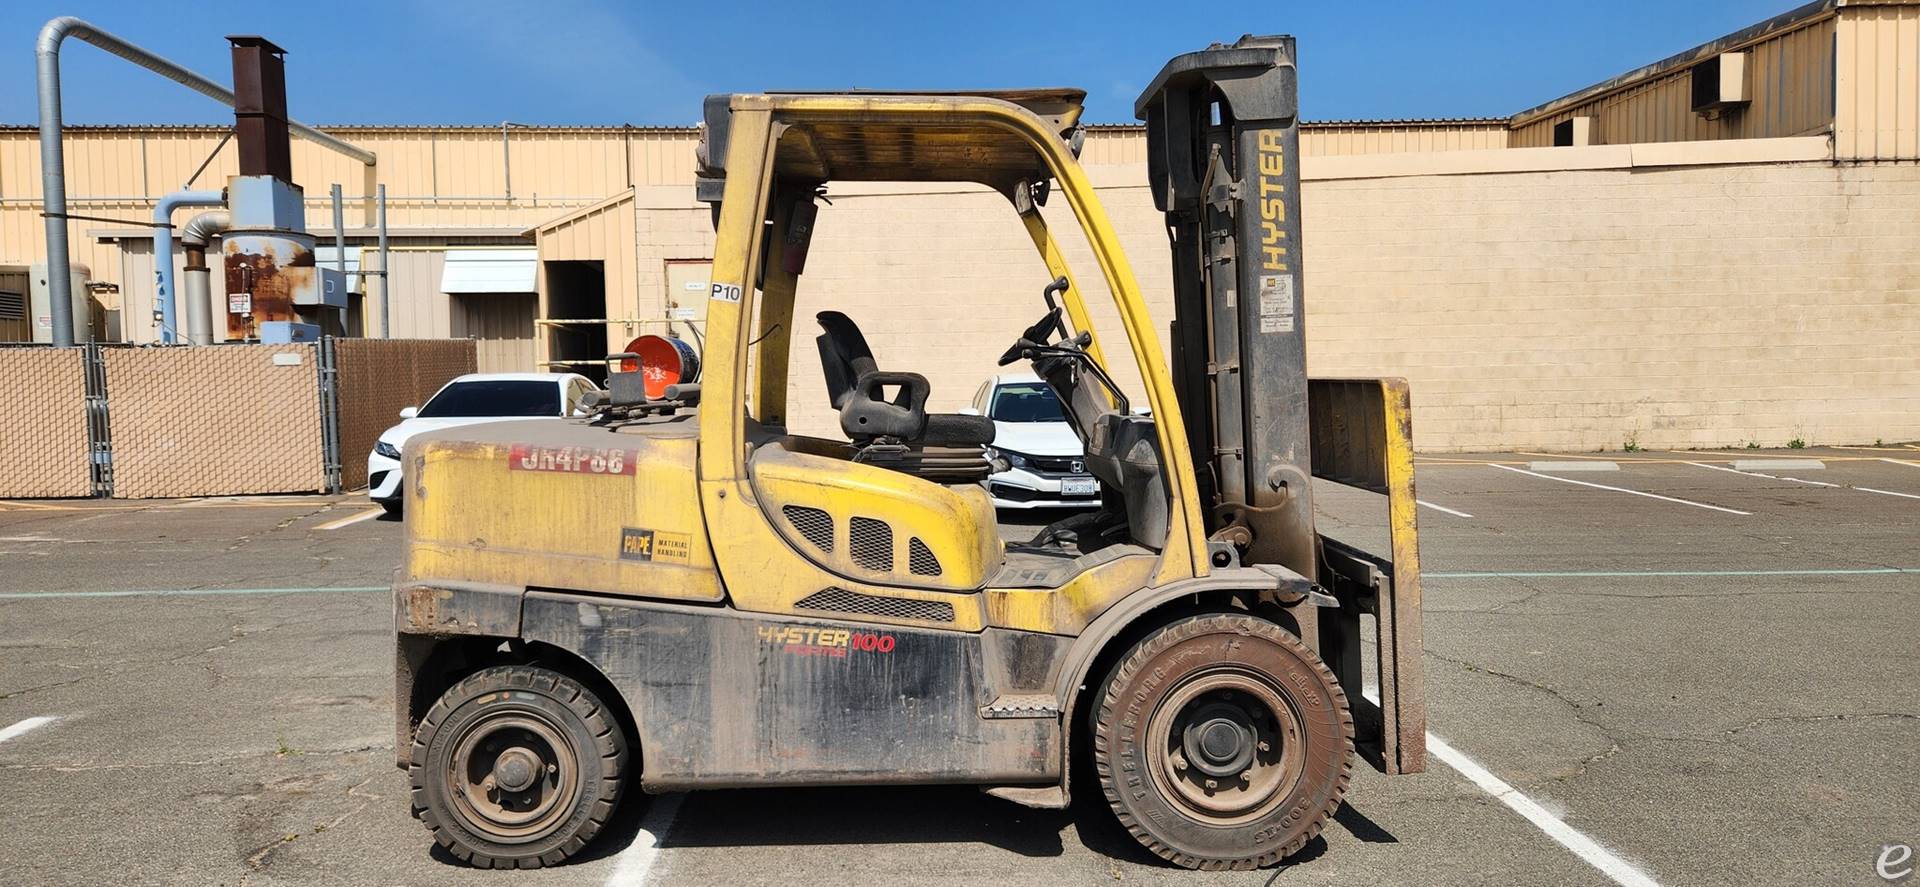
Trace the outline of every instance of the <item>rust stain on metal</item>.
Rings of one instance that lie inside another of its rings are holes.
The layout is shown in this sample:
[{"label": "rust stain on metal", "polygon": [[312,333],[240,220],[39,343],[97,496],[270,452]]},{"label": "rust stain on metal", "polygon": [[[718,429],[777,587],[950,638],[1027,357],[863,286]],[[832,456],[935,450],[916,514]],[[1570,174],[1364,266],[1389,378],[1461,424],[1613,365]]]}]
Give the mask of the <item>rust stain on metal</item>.
[{"label": "rust stain on metal", "polygon": [[250,247],[264,246],[260,237],[233,237],[225,254],[226,288],[228,295],[227,327],[230,339],[258,338],[258,325],[263,322],[296,320],[294,297],[296,292],[313,290],[317,283],[313,254],[303,249],[292,249],[289,256],[282,258],[270,249],[263,252],[249,251]]},{"label": "rust stain on metal", "polygon": [[450,591],[425,587],[414,587],[406,590],[406,610],[409,623],[412,628],[423,630],[430,630],[440,622],[441,603],[450,599],[452,595]]}]

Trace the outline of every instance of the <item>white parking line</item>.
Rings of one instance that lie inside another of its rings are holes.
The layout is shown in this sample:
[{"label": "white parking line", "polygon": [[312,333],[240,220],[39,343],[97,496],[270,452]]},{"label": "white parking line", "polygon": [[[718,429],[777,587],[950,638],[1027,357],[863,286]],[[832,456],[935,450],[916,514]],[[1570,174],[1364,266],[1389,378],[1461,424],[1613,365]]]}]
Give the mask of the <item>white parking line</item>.
[{"label": "white parking line", "polygon": [[1920,499],[1920,495],[1882,490],[1873,488],[1853,487],[1855,489],[1860,491],[1913,499]]},{"label": "white parking line", "polygon": [[660,855],[661,846],[670,832],[684,795],[680,794],[668,794],[653,797],[631,844],[615,858],[613,870],[605,882],[606,887],[637,887],[646,883],[649,873]]},{"label": "white parking line", "polygon": [[[1558,843],[1624,887],[1659,887],[1657,882],[1592,839],[1549,812],[1537,802],[1507,783],[1430,731],[1425,736],[1428,752],[1504,804],[1517,812]],[[1377,687],[1364,686],[1362,696],[1378,706]]]},{"label": "white parking line", "polygon": [[1837,488],[1838,484],[1815,481],[1798,478],[1776,476],[1759,472],[1730,468],[1697,462],[1686,462],[1686,464],[1697,467],[1761,478],[1787,481],[1820,487]]},{"label": "white parking line", "polygon": [[1912,499],[1920,499],[1920,495],[1885,490],[1822,482],[1790,477],[1780,476],[1751,471],[1743,471],[1704,463],[1688,462],[1687,464],[1699,467],[1762,478],[1792,482],[1815,486],[1833,488],[1844,488],[1858,491]]},{"label": "white parking line", "polygon": [[1720,512],[1743,516],[1752,516],[1749,512],[1673,497],[1559,477],[1504,465],[1493,464],[1492,467],[1565,483],[1625,493],[1638,496],[1687,505]]},{"label": "white parking line", "polygon": [[1880,457],[1879,461],[1915,468],[1920,468],[1920,462],[1884,457]]},{"label": "white parking line", "polygon": [[1428,752],[1474,783],[1480,788],[1522,816],[1558,843],[1623,887],[1658,887],[1657,882],[1586,835],[1555,816],[1538,803],[1489,771],[1429,731],[1426,736]]},{"label": "white parking line", "polygon": [[18,737],[28,732],[56,721],[58,717],[50,716],[35,716],[20,721],[4,728],[0,728],[0,742],[4,742]]},{"label": "white parking line", "polygon": [[326,531],[335,530],[353,524],[377,517],[384,513],[386,509],[377,507],[354,515],[317,526],[316,530]]},{"label": "white parking line", "polygon": [[1417,505],[1441,512],[1463,518],[1472,518],[1474,515],[1465,512],[1442,506],[1423,500],[1416,499]]}]

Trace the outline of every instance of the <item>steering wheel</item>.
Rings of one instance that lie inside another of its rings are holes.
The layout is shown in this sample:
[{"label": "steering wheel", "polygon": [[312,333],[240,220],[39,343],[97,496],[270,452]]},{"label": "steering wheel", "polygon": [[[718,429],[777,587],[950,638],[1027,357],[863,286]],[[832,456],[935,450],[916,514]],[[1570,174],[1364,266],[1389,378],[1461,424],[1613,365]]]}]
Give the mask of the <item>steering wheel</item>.
[{"label": "steering wheel", "polygon": [[1006,366],[1019,360],[1034,348],[1046,347],[1049,334],[1061,325],[1062,308],[1054,307],[1041,320],[1030,326],[1010,348],[1002,354],[998,361],[998,366]]},{"label": "steering wheel", "polygon": [[1063,310],[1055,301],[1055,294],[1064,292],[1069,286],[1068,279],[1064,275],[1053,280],[1043,291],[1043,298],[1049,307],[1048,313],[1028,328],[1014,344],[998,360],[998,366],[1006,366],[1022,358],[1030,350],[1047,346],[1050,334],[1057,332],[1065,339],[1066,328],[1062,320]]}]

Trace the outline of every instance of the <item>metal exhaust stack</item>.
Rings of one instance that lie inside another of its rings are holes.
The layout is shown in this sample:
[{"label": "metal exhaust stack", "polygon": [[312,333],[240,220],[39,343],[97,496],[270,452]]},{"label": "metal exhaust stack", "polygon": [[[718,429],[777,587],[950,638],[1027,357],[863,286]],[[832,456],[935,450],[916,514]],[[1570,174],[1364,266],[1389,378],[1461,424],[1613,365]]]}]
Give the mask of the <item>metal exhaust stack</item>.
[{"label": "metal exhaust stack", "polygon": [[[59,52],[66,38],[75,37],[232,107],[236,104],[234,93],[203,76],[76,17],[67,16],[50,19],[40,31],[36,44],[36,65],[43,194],[43,212],[47,241],[53,341],[56,348],[73,346],[71,267],[64,174],[63,129]],[[307,139],[375,168],[377,155],[296,121],[284,120],[288,129]]]},{"label": "metal exhaust stack", "polygon": [[229,340],[277,343],[313,341],[340,321],[330,311],[344,311],[347,305],[345,279],[338,271],[316,267],[313,236],[305,230],[304,190],[291,180],[290,126],[286,116],[284,49],[257,35],[230,35],[235,83],[235,137],[241,174],[230,178],[227,190],[232,227],[222,240],[228,298],[227,325]]}]

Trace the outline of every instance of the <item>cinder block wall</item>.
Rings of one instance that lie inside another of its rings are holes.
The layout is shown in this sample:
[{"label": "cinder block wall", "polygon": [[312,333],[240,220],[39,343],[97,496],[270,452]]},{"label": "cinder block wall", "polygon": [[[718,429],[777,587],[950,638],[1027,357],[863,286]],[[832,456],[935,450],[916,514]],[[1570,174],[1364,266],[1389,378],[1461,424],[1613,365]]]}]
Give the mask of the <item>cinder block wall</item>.
[{"label": "cinder block wall", "polygon": [[[1816,162],[1322,180],[1305,183],[1306,278],[1310,372],[1317,376],[1405,375],[1413,382],[1416,445],[1427,452],[1521,449],[1671,448],[1920,439],[1920,184],[1920,167]],[[998,195],[847,187],[821,213],[795,319],[789,421],[794,430],[838,436],[812,344],[814,312],[831,305],[862,324],[884,368],[922,372],[933,382],[932,409],[958,409],[996,369],[992,361],[1043,309],[1039,294],[1049,277],[1008,206]],[[1144,169],[1117,166],[1095,169],[1100,198],[1119,229],[1159,331],[1172,319],[1164,228],[1144,186]],[[710,245],[706,210],[640,208],[641,269]],[[1124,341],[1099,273],[1060,195],[1045,211],[1095,309],[1097,329],[1114,344]],[[1113,357],[1123,386],[1139,391],[1133,363]]]},{"label": "cinder block wall", "polygon": [[1920,183],[1920,167],[1804,163],[1312,182],[1305,191],[1310,369],[1316,375],[1395,374],[1412,380],[1417,447],[1431,451],[1514,449],[1676,448],[1859,442],[1920,438]]}]

